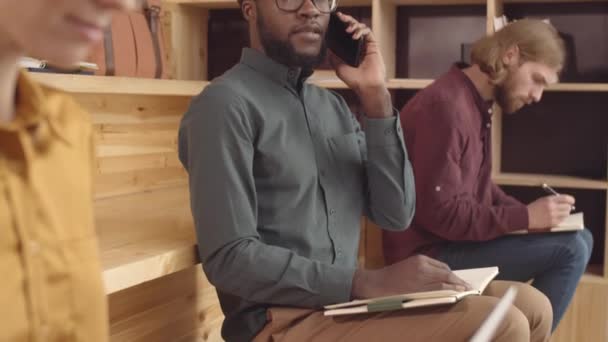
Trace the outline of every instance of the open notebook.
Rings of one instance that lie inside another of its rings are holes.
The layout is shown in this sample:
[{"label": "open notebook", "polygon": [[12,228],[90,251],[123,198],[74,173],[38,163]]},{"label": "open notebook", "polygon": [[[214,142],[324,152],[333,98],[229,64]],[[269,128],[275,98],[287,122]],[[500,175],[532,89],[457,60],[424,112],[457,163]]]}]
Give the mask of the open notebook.
[{"label": "open notebook", "polygon": [[497,267],[489,267],[487,268],[481,268],[460,270],[454,271],[454,274],[464,280],[472,286],[472,290],[461,292],[450,290],[443,290],[411,293],[370,299],[358,300],[337,304],[325,306],[324,316],[329,316],[346,315],[393,310],[440,305],[455,303],[468,296],[475,295],[481,295],[487,286],[496,276],[499,272]]},{"label": "open notebook", "polygon": [[562,232],[575,231],[584,229],[584,221],[583,212],[572,214],[566,218],[563,222],[556,226],[549,229],[543,230],[536,230],[532,232],[525,230],[519,230],[508,233],[511,234],[527,234],[531,233]]}]

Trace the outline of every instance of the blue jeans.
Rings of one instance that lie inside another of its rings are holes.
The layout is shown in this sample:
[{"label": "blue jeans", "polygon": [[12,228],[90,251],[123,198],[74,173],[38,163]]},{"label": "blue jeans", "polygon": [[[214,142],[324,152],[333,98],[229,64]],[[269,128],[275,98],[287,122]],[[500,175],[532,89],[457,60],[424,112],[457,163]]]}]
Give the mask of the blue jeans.
[{"label": "blue jeans", "polygon": [[550,301],[553,309],[553,322],[552,329],[555,330],[573,296],[574,292],[590,258],[593,244],[593,238],[590,232],[586,229],[576,232],[545,234],[537,234],[506,236],[494,240],[482,242],[451,242],[439,252],[438,259],[447,264],[454,270],[458,269],[497,266],[500,272],[497,279],[525,282],[534,278],[532,285],[546,295]]}]

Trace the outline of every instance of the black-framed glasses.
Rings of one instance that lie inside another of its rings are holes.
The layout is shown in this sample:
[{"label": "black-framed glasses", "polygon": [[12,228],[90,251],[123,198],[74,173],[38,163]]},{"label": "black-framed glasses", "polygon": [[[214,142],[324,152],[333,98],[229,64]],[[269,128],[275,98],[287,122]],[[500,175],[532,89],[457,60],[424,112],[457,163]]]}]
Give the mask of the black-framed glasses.
[{"label": "black-framed glasses", "polygon": [[[276,5],[280,10],[288,12],[295,12],[299,10],[303,6],[304,2],[310,0],[276,0]],[[317,9],[321,12],[326,14],[335,11],[338,5],[338,0],[311,0]]]}]

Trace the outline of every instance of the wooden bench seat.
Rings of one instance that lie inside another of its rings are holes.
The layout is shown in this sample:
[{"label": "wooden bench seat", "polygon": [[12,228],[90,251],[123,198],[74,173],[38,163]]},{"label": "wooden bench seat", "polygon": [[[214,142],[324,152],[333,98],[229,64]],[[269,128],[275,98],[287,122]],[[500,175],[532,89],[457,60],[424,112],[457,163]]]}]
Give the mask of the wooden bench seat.
[{"label": "wooden bench seat", "polygon": [[103,199],[95,201],[96,225],[99,235],[103,274],[107,295],[199,264],[189,203],[188,190],[186,186],[178,186],[134,194]]}]

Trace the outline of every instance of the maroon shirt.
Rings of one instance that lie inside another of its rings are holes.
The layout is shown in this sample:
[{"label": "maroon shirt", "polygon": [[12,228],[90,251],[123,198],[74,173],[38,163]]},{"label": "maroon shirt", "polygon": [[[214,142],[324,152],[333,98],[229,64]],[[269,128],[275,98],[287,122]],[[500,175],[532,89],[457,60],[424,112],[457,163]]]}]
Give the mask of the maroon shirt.
[{"label": "maroon shirt", "polygon": [[421,253],[433,256],[447,241],[482,241],[494,239],[511,231],[528,228],[528,215],[526,206],[503,192],[491,179],[491,125],[492,103],[484,101],[472,81],[455,65],[451,70],[415,96],[401,111],[401,122],[415,178],[417,204],[415,217],[408,230],[401,232],[384,232],[383,242],[386,261],[390,264],[415,254]]}]

